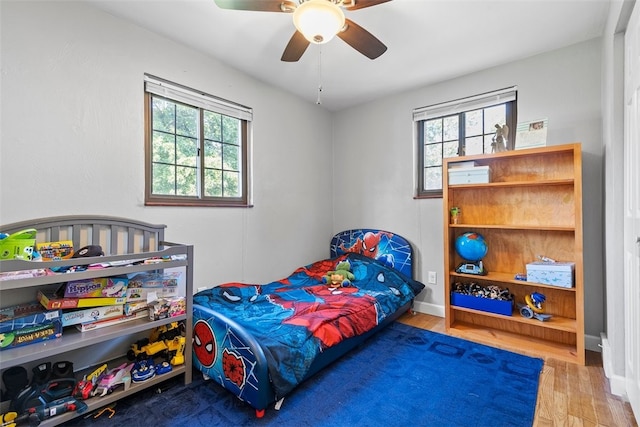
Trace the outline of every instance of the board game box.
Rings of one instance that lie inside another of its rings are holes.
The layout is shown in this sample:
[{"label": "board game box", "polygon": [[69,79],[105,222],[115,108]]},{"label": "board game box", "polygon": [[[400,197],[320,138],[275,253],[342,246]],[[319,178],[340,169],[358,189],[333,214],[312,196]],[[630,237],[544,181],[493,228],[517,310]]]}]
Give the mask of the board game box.
[{"label": "board game box", "polygon": [[39,302],[35,301],[30,303],[20,304],[0,309],[0,333],[3,333],[20,329],[27,327],[36,326],[47,322],[51,322],[54,319],[60,319],[62,311],[58,309],[46,310]]},{"label": "board game box", "polygon": [[120,305],[126,303],[126,297],[105,297],[83,298],[73,298],[59,297],[53,292],[43,292],[42,290],[38,290],[37,298],[42,306],[47,309],[60,309],[83,308],[116,305]]}]

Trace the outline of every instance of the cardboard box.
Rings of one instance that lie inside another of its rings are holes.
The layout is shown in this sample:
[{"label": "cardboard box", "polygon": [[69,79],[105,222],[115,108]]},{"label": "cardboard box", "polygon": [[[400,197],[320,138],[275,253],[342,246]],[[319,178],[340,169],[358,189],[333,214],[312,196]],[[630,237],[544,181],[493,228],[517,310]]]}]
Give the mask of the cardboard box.
[{"label": "cardboard box", "polygon": [[110,306],[96,307],[63,312],[61,318],[63,327],[68,326],[101,320],[109,319],[124,315],[123,305],[112,305]]},{"label": "cardboard box", "polygon": [[4,337],[0,342],[0,350],[4,350],[23,346],[57,338],[62,337],[62,325],[60,319],[58,318],[46,323],[23,328],[9,332],[3,333]]},{"label": "cardboard box", "polygon": [[65,240],[63,241],[37,243],[36,248],[37,252],[41,255],[43,261],[53,261],[72,258],[74,253],[73,242],[70,240]]},{"label": "cardboard box", "polygon": [[53,321],[55,319],[60,319],[62,313],[60,309],[46,310],[39,302],[35,301],[34,302],[16,305],[0,309],[0,333],[8,332],[24,328],[38,325]]},{"label": "cardboard box", "polygon": [[527,281],[539,283],[566,288],[570,288],[574,286],[574,275],[575,263],[571,262],[546,262],[538,261],[526,265],[527,275]]},{"label": "cardboard box", "polygon": [[160,299],[149,303],[149,316],[150,320],[154,321],[166,318],[173,317],[185,314],[186,310],[186,302],[184,297],[176,297],[168,299]]},{"label": "cardboard box", "polygon": [[38,300],[42,306],[49,310],[56,309],[62,309],[83,308],[105,306],[123,304],[127,301],[125,297],[120,298],[108,297],[82,298],[68,298],[58,297],[52,292],[47,294],[39,289],[37,296]]},{"label": "cardboard box", "polygon": [[147,273],[139,274],[130,278],[128,288],[126,292],[127,302],[138,302],[147,301],[150,294],[154,294],[152,299],[171,298],[179,295],[178,283],[181,275],[180,271],[162,274]]},{"label": "cardboard box", "polygon": [[507,301],[489,298],[477,297],[471,295],[467,295],[457,292],[451,292],[451,304],[460,307],[462,307],[504,315],[511,316],[513,311],[513,301]]},{"label": "cardboard box", "polygon": [[64,297],[71,298],[118,297],[122,297],[126,296],[126,292],[129,280],[127,278],[115,277],[110,277],[108,278],[98,278],[82,280],[72,281],[67,282],[64,293]]},{"label": "cardboard box", "polygon": [[93,330],[116,325],[134,320],[148,317],[148,310],[143,310],[128,316],[127,315],[123,315],[112,318],[107,319],[99,320],[92,322],[77,324],[74,326],[81,332],[85,332]]},{"label": "cardboard box", "polygon": [[489,166],[475,166],[473,167],[454,167],[448,169],[448,182],[450,185],[490,183],[490,175]]}]

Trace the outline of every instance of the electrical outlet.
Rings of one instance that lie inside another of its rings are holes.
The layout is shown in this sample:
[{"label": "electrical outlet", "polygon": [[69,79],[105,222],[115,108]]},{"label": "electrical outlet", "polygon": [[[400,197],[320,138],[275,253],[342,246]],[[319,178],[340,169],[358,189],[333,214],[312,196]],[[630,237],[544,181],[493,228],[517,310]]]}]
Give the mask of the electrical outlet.
[{"label": "electrical outlet", "polygon": [[437,279],[436,272],[434,271],[429,271],[428,274],[428,283],[431,284],[435,284],[437,283]]}]

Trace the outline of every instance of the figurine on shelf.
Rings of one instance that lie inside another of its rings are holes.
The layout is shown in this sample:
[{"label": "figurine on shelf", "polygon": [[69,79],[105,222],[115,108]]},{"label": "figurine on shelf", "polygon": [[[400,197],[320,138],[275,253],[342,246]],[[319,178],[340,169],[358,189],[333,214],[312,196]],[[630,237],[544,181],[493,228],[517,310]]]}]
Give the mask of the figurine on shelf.
[{"label": "figurine on shelf", "polygon": [[525,304],[518,304],[520,312],[522,316],[529,319],[534,318],[541,321],[545,321],[549,320],[553,316],[544,313],[543,303],[546,301],[545,295],[537,292],[534,292],[525,296]]},{"label": "figurine on shelf", "polygon": [[507,146],[506,145],[509,132],[509,128],[506,124],[501,126],[499,124],[495,124],[496,132],[492,140],[492,152],[503,152],[507,150]]}]

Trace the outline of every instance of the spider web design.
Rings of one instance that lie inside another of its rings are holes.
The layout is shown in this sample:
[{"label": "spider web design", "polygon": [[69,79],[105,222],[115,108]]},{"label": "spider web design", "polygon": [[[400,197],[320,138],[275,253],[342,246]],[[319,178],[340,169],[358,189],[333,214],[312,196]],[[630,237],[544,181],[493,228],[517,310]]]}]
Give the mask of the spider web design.
[{"label": "spider web design", "polygon": [[340,247],[350,247],[354,245],[358,239],[362,240],[367,232],[376,233],[389,233],[382,235],[378,248],[377,259],[388,255],[392,255],[394,259],[395,263],[393,267],[411,278],[412,274],[412,248],[410,243],[405,239],[398,235],[380,230],[370,229],[355,229],[341,232],[335,235],[330,244],[331,257],[334,257],[345,252]]},{"label": "spider web design", "polygon": [[[245,371],[243,386],[239,387],[234,383],[224,378],[224,372],[218,374],[218,382],[221,384],[232,384],[240,390],[239,398],[246,400],[245,395],[251,391],[258,392],[258,380],[255,373],[257,362],[251,348],[244,343],[237,335],[235,331],[230,326],[225,324],[225,333],[223,338],[219,344],[218,348],[222,349],[222,355],[225,350],[234,355],[239,356],[243,364]],[[215,319],[209,319],[207,323],[215,322]]]}]

